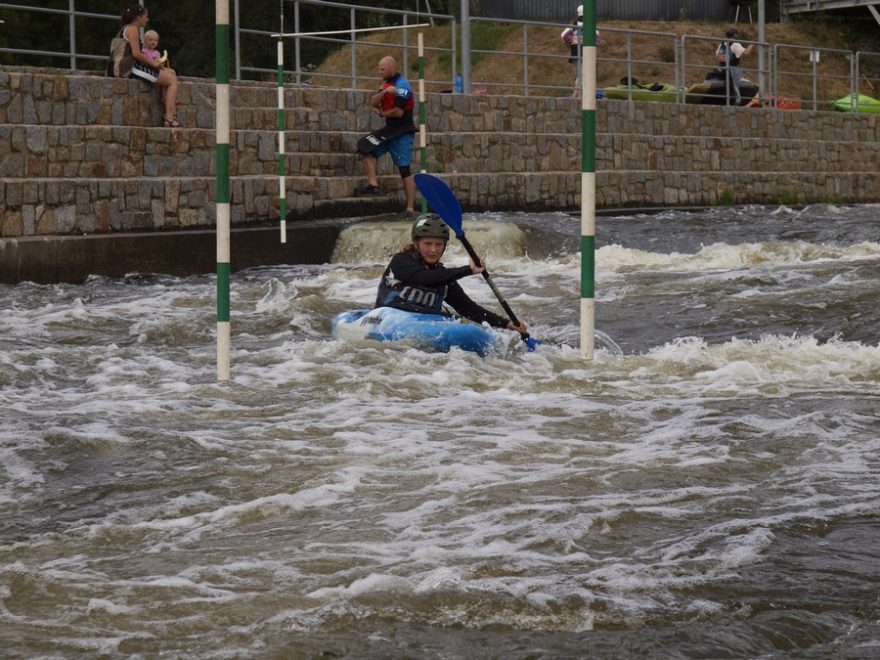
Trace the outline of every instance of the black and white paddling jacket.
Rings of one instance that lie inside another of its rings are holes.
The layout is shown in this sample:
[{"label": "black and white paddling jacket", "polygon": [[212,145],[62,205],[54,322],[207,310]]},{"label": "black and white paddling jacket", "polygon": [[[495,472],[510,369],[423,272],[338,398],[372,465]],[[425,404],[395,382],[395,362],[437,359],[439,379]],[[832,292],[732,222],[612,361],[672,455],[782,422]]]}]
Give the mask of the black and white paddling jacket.
[{"label": "black and white paddling jacket", "polygon": [[482,307],[470,299],[458,283],[457,280],[472,274],[471,267],[446,268],[441,262],[429,267],[418,253],[399,252],[393,256],[380,281],[375,307],[391,307],[413,312],[443,314],[443,306],[444,302],[451,306],[461,316],[477,323],[487,322],[491,326],[501,328],[507,327],[507,320]]}]

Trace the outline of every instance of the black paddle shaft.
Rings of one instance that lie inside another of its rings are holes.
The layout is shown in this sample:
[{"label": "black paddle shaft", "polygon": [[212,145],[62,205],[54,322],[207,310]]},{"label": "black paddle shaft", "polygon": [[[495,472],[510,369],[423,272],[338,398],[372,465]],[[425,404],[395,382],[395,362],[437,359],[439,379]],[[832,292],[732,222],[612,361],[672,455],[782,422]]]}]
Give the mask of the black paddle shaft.
[{"label": "black paddle shaft", "polygon": [[[496,286],[487,270],[482,271],[483,276],[511,321],[514,325],[519,326],[520,322],[511,308]],[[462,230],[461,234],[455,234],[464,247],[472,261],[476,264],[482,265],[482,261],[476,253],[473,247]],[[524,342],[531,337],[528,332],[522,333],[520,334]]]}]

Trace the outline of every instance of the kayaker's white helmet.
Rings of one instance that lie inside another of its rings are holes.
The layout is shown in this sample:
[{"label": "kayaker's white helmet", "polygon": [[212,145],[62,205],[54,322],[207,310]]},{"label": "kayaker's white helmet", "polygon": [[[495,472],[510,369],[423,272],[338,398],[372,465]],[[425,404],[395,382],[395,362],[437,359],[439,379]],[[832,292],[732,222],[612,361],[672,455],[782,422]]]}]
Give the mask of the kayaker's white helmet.
[{"label": "kayaker's white helmet", "polygon": [[439,216],[432,214],[426,214],[418,218],[414,223],[411,230],[411,236],[413,241],[423,238],[440,238],[446,241],[450,241],[450,231],[448,226],[441,220]]},{"label": "kayaker's white helmet", "polygon": [[577,15],[580,17],[584,16],[583,15],[583,5],[578,5],[577,10]]}]

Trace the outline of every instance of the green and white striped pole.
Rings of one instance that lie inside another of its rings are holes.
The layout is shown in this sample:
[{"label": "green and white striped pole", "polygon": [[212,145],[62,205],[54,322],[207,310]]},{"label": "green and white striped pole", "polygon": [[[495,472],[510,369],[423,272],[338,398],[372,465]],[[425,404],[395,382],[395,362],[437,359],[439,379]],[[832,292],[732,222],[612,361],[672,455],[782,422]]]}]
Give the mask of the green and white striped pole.
[{"label": "green and white striped pole", "polygon": [[596,0],[586,0],[583,5],[584,15],[582,42],[582,147],[581,210],[581,326],[580,341],[582,359],[592,359],[594,350],[595,310],[595,222],[596,200],[595,148],[596,136]]},{"label": "green and white striped pole", "polygon": [[[286,123],[284,97],[284,53],[283,38],[279,36],[277,44],[277,76],[278,94],[277,107],[278,147],[279,185],[280,243],[287,243],[287,233],[286,220],[287,214],[285,133]],[[281,10],[280,14],[281,28],[280,32],[283,33],[284,25],[284,15],[283,10],[284,0],[281,0]]]},{"label": "green and white striped pole", "polygon": [[216,209],[217,271],[217,380],[230,380],[230,276],[231,272],[230,255],[230,132],[229,109],[229,78],[230,74],[229,55],[229,0],[215,0],[216,23]]},{"label": "green and white striped pole", "polygon": [[[419,102],[419,130],[420,164],[422,174],[427,172],[426,124],[425,74],[423,33],[419,31],[417,40],[418,46],[418,56],[419,78],[418,84]],[[421,203],[421,209],[422,213],[427,213],[427,200],[422,196]]]}]

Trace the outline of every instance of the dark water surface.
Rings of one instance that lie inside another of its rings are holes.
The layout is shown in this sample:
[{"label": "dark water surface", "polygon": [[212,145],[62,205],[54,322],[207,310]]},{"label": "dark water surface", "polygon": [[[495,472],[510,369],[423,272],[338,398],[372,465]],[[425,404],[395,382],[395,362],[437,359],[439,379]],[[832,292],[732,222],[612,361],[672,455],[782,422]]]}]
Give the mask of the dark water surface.
[{"label": "dark water surface", "polygon": [[[466,353],[432,354],[401,346],[333,341],[328,330],[333,313],[371,305],[384,262],[406,233],[406,224],[357,225],[342,235],[335,264],[254,269],[234,276],[232,382],[215,382],[214,279],[135,274],[123,279],[92,278],[83,285],[0,285],[0,655],[8,658],[126,656],[145,657],[558,658],[581,657],[742,658],[880,658],[880,206],[752,207],[598,219],[596,354],[591,363],[579,359],[579,220],[563,214],[466,216],[467,235],[488,260],[496,282],[544,346],[529,355],[514,337],[505,351],[484,359]],[[480,302],[493,307],[492,294],[479,277],[464,284]],[[466,256],[455,246],[445,262],[459,266]]]}]

